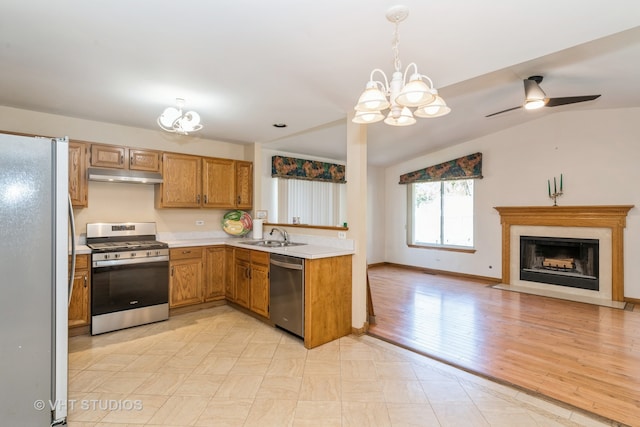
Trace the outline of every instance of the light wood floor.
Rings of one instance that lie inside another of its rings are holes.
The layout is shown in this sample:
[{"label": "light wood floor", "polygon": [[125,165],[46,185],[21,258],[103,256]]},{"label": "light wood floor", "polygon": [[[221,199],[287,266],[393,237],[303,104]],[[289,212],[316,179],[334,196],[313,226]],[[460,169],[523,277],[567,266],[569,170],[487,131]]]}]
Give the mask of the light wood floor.
[{"label": "light wood floor", "polygon": [[376,322],[370,329],[370,334],[478,374],[518,386],[627,425],[640,426],[640,312],[610,308],[494,289],[488,284],[390,266],[378,266],[368,269]]}]

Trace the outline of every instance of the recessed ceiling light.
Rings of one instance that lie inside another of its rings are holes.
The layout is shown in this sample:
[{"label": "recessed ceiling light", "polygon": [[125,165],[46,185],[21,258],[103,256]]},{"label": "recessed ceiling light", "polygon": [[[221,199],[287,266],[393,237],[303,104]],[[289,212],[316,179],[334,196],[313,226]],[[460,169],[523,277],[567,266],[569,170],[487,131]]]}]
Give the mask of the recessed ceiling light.
[{"label": "recessed ceiling light", "polygon": [[283,128],[287,127],[287,124],[283,123],[274,123],[273,126],[277,128]]}]

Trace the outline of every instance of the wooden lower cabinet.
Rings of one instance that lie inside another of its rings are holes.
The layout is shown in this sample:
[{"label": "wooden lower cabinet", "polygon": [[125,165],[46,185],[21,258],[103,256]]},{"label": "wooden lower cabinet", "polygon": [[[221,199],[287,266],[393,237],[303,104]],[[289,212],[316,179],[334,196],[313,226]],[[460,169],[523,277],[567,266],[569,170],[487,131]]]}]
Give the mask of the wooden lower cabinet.
[{"label": "wooden lower cabinet", "polygon": [[243,249],[236,249],[234,256],[234,278],[235,286],[234,295],[235,297],[233,301],[237,304],[246,308],[249,308],[250,287],[251,257],[251,251]]},{"label": "wooden lower cabinet", "polygon": [[[73,327],[86,326],[90,324],[90,280],[91,278],[89,266],[89,261],[90,255],[83,254],[76,256],[75,274],[72,289],[72,293],[68,309],[68,323],[69,327]],[[69,267],[71,264],[71,259],[69,259]]]},{"label": "wooden lower cabinet", "polygon": [[268,252],[255,251],[251,251],[250,287],[249,304],[249,309],[254,312],[269,319],[269,298],[270,294],[269,265],[270,256]]},{"label": "wooden lower cabinet", "polygon": [[205,257],[205,264],[203,296],[203,301],[206,302],[223,299],[225,295],[226,257],[226,251],[225,246],[213,246],[206,248]]},{"label": "wooden lower cabinet", "polygon": [[336,339],[350,334],[352,326],[352,255],[327,258],[305,260],[305,311],[304,344],[306,348],[313,348]]},{"label": "wooden lower cabinet", "polygon": [[270,256],[268,252],[257,251],[235,248],[233,259],[233,285],[227,287],[226,295],[229,300],[243,307],[247,308],[263,317],[269,318],[269,262]]},{"label": "wooden lower cabinet", "polygon": [[203,270],[203,255],[204,251],[202,247],[192,247],[188,248],[178,248],[170,250],[170,274],[169,283],[170,294],[169,308],[175,308],[195,304],[202,302]]}]

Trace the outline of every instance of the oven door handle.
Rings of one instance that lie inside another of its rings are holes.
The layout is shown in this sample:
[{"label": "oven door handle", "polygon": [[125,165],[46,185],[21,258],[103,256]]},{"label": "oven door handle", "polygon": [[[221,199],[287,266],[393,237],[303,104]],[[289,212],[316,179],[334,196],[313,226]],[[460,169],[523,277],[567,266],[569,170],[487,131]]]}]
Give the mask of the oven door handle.
[{"label": "oven door handle", "polygon": [[93,261],[92,264],[93,268],[108,267],[126,265],[137,264],[141,264],[161,262],[169,262],[169,256],[157,256],[159,257],[141,258],[120,259],[116,260],[107,260]]}]

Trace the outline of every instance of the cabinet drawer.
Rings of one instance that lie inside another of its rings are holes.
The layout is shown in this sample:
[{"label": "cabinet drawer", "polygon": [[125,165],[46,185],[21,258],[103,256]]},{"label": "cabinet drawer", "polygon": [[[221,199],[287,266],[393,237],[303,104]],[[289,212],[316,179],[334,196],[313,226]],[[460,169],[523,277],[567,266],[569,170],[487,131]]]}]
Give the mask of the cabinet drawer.
[{"label": "cabinet drawer", "polygon": [[[89,255],[83,254],[76,256],[76,261],[75,270],[79,270],[88,269],[89,267]],[[68,259],[69,267],[71,264],[72,259],[70,255]]]},{"label": "cabinet drawer", "polygon": [[251,251],[246,249],[240,249],[236,248],[235,251],[235,257],[237,260],[241,260],[249,262],[251,259]]},{"label": "cabinet drawer", "polygon": [[252,251],[251,256],[251,262],[257,264],[269,265],[270,259],[270,255],[268,252],[258,251]]},{"label": "cabinet drawer", "polygon": [[202,258],[203,254],[203,247],[186,247],[184,248],[178,248],[170,249],[170,260],[186,259],[193,258]]}]

